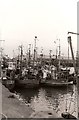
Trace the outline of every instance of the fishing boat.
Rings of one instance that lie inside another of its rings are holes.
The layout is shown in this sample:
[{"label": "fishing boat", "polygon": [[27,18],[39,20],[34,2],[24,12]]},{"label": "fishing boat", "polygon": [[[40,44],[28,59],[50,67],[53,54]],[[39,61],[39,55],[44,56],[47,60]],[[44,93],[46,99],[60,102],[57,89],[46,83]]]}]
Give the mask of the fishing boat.
[{"label": "fishing boat", "polygon": [[[57,78],[56,77],[55,78],[51,76],[50,78],[48,77],[45,78],[46,78],[41,80],[41,83],[43,86],[50,86],[50,87],[54,87],[57,86],[57,87],[61,87],[61,86],[73,85],[74,82],[74,78],[72,78],[72,76],[70,76],[69,78],[66,76],[66,74],[63,74],[63,72],[61,72],[62,74],[61,76],[57,76]],[[65,72],[66,73],[66,72]]]},{"label": "fishing boat", "polygon": [[[3,69],[5,70],[2,70],[2,77],[1,78],[2,84],[6,86],[9,90],[13,90],[15,87],[15,82],[14,78],[11,77],[11,74],[12,74],[14,73],[10,70],[9,71],[8,69],[9,75],[7,75],[8,73],[7,74],[7,69]],[[11,72],[12,72],[12,73],[11,73]]]},{"label": "fishing boat", "polygon": [[[54,86],[52,87],[57,86],[64,86],[76,84],[75,77],[75,75],[73,74],[68,73],[70,72],[70,69],[66,67],[63,68],[63,66],[61,69],[60,64],[60,39],[59,42],[59,56],[58,63],[59,61],[58,66],[58,70],[57,67],[54,66],[52,71],[52,69],[50,70],[49,71],[47,74],[49,75],[45,75],[45,77],[41,80],[41,84],[44,86]],[[52,64],[50,64],[48,69],[50,69],[51,65]],[[50,62],[51,60],[51,53],[50,55]],[[45,71],[43,72],[47,71],[49,70],[43,70]],[[56,55],[56,59],[57,61],[57,57]],[[75,67],[74,68],[75,70]]]},{"label": "fishing boat", "polygon": [[39,86],[39,81],[36,79],[32,79],[24,78],[26,79],[22,79],[16,80],[16,85],[17,87],[30,88],[38,88]]},{"label": "fishing boat", "polygon": [[[30,88],[35,88],[39,87],[39,81],[34,73],[34,70],[33,72],[28,70],[23,70],[22,74],[19,68],[19,73],[17,72],[16,74],[16,70],[10,69],[7,68],[7,69],[2,70],[2,79],[1,77],[2,81],[2,84],[6,86],[9,90],[13,90],[17,87]],[[31,68],[30,69],[31,71]]]},{"label": "fishing boat", "polygon": [[[34,62],[36,62],[36,38],[35,40],[35,44],[34,53],[33,64],[31,68],[31,54],[30,56],[31,52],[30,54],[31,50],[29,45],[29,52],[28,67],[24,67],[24,69],[22,65],[23,55],[23,49],[21,44],[20,49],[20,56],[19,54],[20,58],[19,56],[20,59],[18,59],[19,67],[15,67],[17,68],[14,70],[12,70],[8,73],[11,75],[7,75],[6,79],[5,80],[3,76],[3,80],[3,85],[5,83],[6,86],[10,89],[14,89],[16,86],[30,88],[34,88],[35,86],[35,88],[39,86],[39,85],[52,86],[64,86],[71,85],[73,84],[75,80],[74,81],[74,76],[69,76],[69,70],[65,69],[64,71],[64,69],[60,69],[60,43],[59,46],[59,60],[58,58],[59,62],[58,67],[59,67],[57,72],[56,68],[57,69],[54,65],[53,67],[53,71],[51,68],[51,72],[50,74],[50,70],[46,70],[48,71],[47,77],[43,77],[42,75],[41,76],[40,78],[40,74],[38,78],[37,73],[35,73],[35,71],[37,72],[40,71],[39,67],[38,69],[34,69]],[[50,55],[50,62],[51,60],[51,54]],[[43,69],[40,70],[43,71],[45,69]],[[50,63],[49,68],[51,65]],[[41,71],[41,74],[43,73]],[[4,82],[4,81],[8,81],[6,82]],[[51,51],[49,52],[51,53]],[[57,60],[57,57],[56,58]]]},{"label": "fishing boat", "polygon": [[20,87],[31,88],[35,88],[39,86],[39,81],[34,73],[34,70],[30,68],[30,69],[27,70],[26,68],[22,73],[23,74],[19,74],[15,76],[15,82],[16,86]]},{"label": "fishing boat", "polygon": [[16,87],[20,87],[31,88],[35,88],[39,86],[39,81],[36,76],[35,73],[36,70],[34,70],[34,66],[31,68],[29,64],[30,64],[30,49],[29,52],[29,59],[28,64],[29,62],[28,67],[24,67],[22,66],[22,62],[23,52],[22,45],[20,46],[21,50],[20,60],[18,60],[19,62],[18,61],[15,69],[14,70],[11,66],[4,70],[3,69],[2,83],[10,90],[12,90]]},{"label": "fishing boat", "polygon": [[59,86],[63,86],[72,85],[76,83],[75,80],[74,72],[73,74],[69,74],[70,70],[66,68],[67,69],[61,69],[61,71],[56,73],[56,72],[54,69],[53,72],[47,73],[47,75],[41,79],[41,85],[46,86],[52,86],[50,87]]},{"label": "fishing boat", "polygon": [[[31,54],[30,56],[31,52],[30,54],[31,50],[30,48],[31,44],[29,44],[29,56],[28,63],[28,67],[22,67],[22,62],[23,52],[22,45],[20,46],[21,50],[21,54],[20,65],[20,69],[17,70],[19,70],[18,74],[15,75],[15,85],[20,87],[31,88],[35,88],[39,86],[39,81],[36,76],[36,72],[35,74],[36,70],[35,71],[34,66],[33,64],[31,68],[30,64],[31,60]],[[35,50],[34,49],[34,51],[35,51]]]}]

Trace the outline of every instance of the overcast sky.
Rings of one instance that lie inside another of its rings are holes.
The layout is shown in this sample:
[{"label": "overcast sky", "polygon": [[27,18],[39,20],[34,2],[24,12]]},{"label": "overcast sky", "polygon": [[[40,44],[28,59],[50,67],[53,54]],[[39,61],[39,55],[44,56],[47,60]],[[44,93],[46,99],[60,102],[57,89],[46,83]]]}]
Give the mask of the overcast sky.
[{"label": "overcast sky", "polygon": [[[45,54],[48,54],[50,49],[53,49],[52,54],[56,54],[55,53],[56,46],[54,42],[56,39],[60,39],[61,47],[61,53],[65,55],[67,55],[67,33],[68,31],[77,32],[77,1],[79,0],[0,0],[0,38],[1,40],[5,40],[5,52],[11,56],[13,55],[13,50],[15,51],[15,55],[17,53],[17,49],[20,44],[23,44],[24,46],[24,50],[26,51],[28,47],[28,44],[33,44],[34,46],[34,37],[37,36],[38,38],[37,44],[38,50],[38,54],[40,51],[42,46]],[[73,48],[76,53],[77,39],[76,35],[72,35],[73,47]],[[57,43],[58,45],[58,42]]]}]

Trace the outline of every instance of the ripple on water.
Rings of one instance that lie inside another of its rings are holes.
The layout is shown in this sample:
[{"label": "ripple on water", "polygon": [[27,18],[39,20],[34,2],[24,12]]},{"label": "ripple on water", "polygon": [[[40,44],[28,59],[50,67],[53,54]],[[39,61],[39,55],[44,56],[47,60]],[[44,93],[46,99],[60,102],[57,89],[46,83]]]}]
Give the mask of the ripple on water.
[{"label": "ripple on water", "polygon": [[74,89],[69,88],[68,87],[69,91],[67,94],[67,89],[65,88],[42,88],[35,90],[31,89],[33,90],[28,89],[28,92],[27,89],[21,91],[21,90],[18,92],[20,96],[25,102],[27,105],[31,105],[30,106],[33,110],[33,112],[30,117],[35,118],[48,118],[52,117],[57,118],[61,117],[61,113],[65,111],[66,108],[66,100],[68,100],[67,102],[68,106],[67,107],[69,107],[70,99],[71,101],[72,103],[71,104],[72,108],[71,106],[71,112],[72,112],[74,105],[73,101],[75,100],[73,99],[71,100],[71,94],[73,90]]}]

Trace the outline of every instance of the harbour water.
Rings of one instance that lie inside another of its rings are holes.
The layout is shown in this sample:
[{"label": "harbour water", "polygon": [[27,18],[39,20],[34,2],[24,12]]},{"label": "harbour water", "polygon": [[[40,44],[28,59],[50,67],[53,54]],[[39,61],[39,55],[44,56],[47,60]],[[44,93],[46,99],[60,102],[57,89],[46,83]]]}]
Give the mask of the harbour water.
[{"label": "harbour water", "polygon": [[77,116],[77,105],[76,101],[77,101],[76,95],[74,91],[74,86],[68,86],[64,87],[41,87],[37,89],[19,89],[19,87],[16,91],[16,95],[18,96],[19,100],[23,100],[21,101],[25,102],[25,104],[32,108],[33,112],[30,117],[31,118],[59,118],[63,117],[60,115],[67,110],[69,113],[75,116]]}]

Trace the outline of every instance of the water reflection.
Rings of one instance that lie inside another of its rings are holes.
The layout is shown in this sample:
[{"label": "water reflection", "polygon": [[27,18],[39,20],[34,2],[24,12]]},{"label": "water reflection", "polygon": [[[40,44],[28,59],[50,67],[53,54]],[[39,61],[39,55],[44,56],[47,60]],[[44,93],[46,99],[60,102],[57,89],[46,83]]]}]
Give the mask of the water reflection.
[{"label": "water reflection", "polygon": [[32,99],[36,96],[38,97],[38,94],[39,90],[37,89],[22,89],[24,88],[20,89],[18,88],[17,90],[16,88],[16,93],[24,100],[26,104],[30,104],[29,103],[31,104]]},{"label": "water reflection", "polygon": [[33,110],[34,111],[30,117],[35,118],[35,117],[38,118],[36,117],[40,118],[38,117],[43,118],[47,118],[51,117],[55,118],[59,118],[61,117],[61,113],[66,111],[64,110],[67,109],[69,110],[70,108],[70,112],[72,112],[75,106],[73,105],[75,105],[74,102],[74,97],[76,97],[72,95],[74,95],[73,92],[73,87],[69,87],[67,90],[67,87],[58,88],[56,87],[54,88],[46,88],[32,89],[28,89],[22,90],[24,89],[17,90],[18,93],[23,99],[26,103],[26,104],[30,104],[30,106]]}]

